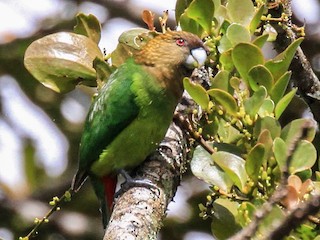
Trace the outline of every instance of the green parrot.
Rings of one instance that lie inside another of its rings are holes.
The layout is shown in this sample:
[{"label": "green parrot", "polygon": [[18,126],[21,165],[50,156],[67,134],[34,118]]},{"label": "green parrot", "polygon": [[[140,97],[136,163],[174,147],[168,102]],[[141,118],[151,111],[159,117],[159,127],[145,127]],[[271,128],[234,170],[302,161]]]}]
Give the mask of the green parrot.
[{"label": "green parrot", "polygon": [[174,111],[183,93],[183,78],[191,73],[193,68],[204,64],[207,57],[207,50],[203,43],[196,35],[182,31],[168,31],[148,41],[141,50],[128,59],[111,75],[94,100],[89,110],[82,135],[79,153],[79,167],[72,184],[72,189],[77,192],[89,176],[96,194],[100,201],[104,227],[106,227],[112,209],[117,177],[120,170],[129,170],[136,167],[152,153],[163,139],[173,117]]}]

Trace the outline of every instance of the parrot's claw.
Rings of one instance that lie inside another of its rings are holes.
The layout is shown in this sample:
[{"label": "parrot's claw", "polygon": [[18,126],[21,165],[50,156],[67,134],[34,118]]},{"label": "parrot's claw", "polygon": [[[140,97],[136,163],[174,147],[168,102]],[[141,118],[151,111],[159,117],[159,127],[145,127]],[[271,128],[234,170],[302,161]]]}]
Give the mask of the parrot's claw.
[{"label": "parrot's claw", "polygon": [[121,188],[115,193],[115,199],[117,198],[127,191],[131,188],[136,187],[142,187],[158,191],[159,187],[155,184],[150,181],[134,179],[124,170],[122,168],[119,173],[125,178],[125,182],[121,184]]}]

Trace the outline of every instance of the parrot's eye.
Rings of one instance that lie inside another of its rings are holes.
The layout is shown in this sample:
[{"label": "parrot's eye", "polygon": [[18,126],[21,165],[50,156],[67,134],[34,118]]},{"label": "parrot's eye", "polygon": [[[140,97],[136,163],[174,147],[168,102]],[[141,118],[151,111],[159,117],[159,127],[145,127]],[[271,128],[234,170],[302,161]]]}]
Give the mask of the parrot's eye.
[{"label": "parrot's eye", "polygon": [[187,43],[186,42],[183,38],[180,38],[176,39],[176,44],[179,46],[183,46]]}]

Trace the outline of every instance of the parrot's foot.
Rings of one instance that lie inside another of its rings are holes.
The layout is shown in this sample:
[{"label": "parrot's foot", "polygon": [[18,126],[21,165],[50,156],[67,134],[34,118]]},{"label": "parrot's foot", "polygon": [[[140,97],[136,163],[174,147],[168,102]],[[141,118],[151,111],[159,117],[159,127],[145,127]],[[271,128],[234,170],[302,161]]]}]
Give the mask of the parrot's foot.
[{"label": "parrot's foot", "polygon": [[115,198],[117,198],[127,191],[131,188],[136,187],[142,187],[158,191],[158,186],[150,181],[144,180],[133,179],[125,170],[121,169],[119,173],[125,178],[125,182],[121,184],[121,186],[120,190],[115,193]]}]

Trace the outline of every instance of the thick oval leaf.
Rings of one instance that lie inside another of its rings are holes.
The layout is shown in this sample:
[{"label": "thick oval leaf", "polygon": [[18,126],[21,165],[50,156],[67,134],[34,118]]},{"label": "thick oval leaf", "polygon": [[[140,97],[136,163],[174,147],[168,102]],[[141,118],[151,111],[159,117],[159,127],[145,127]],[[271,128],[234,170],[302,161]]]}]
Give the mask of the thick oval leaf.
[{"label": "thick oval leaf", "polygon": [[281,138],[286,142],[287,146],[288,146],[292,145],[293,141],[294,141],[298,138],[300,138],[302,129],[307,126],[315,126],[309,130],[307,134],[303,139],[312,142],[315,136],[316,131],[316,127],[312,119],[302,118],[301,119],[297,119],[292,121],[284,127],[281,133]]},{"label": "thick oval leaf", "polygon": [[254,92],[252,96],[249,98],[244,100],[244,104],[245,110],[248,115],[253,118],[257,113],[262,105],[267,95],[267,91],[265,87],[261,86],[260,86],[258,90]]},{"label": "thick oval leaf", "polygon": [[272,115],[272,114],[274,111],[274,107],[275,107],[274,103],[270,98],[269,100],[268,98],[264,100],[263,103],[260,108],[258,112],[258,115],[263,118],[263,117]]},{"label": "thick oval leaf", "polygon": [[233,23],[228,28],[226,34],[227,37],[233,46],[234,46],[239,43],[244,42],[250,42],[251,38],[251,36],[249,30],[242,25],[241,24]]},{"label": "thick oval leaf", "polygon": [[262,52],[260,48],[250,43],[239,43],[239,44],[235,46],[232,52],[232,56],[233,62],[239,73],[246,83],[248,83],[248,73],[251,68],[257,65],[264,64],[264,58]]},{"label": "thick oval leaf", "polygon": [[209,34],[211,33],[212,23],[214,11],[214,4],[212,0],[193,0],[185,11],[185,12],[189,18],[193,19],[195,21]]},{"label": "thick oval leaf", "polygon": [[201,106],[201,108],[205,110],[210,110],[208,109],[209,105],[209,102],[210,100],[208,95],[206,91],[200,84],[192,82],[189,78],[187,78],[187,77],[183,79],[183,83],[185,90],[189,93],[192,98],[197,104]]},{"label": "thick oval leaf", "polygon": [[212,80],[211,83],[211,87],[213,88],[217,88],[223,90],[227,92],[229,92],[229,80],[230,72],[229,72],[225,70],[222,70],[218,72]]},{"label": "thick oval leaf", "polygon": [[103,59],[97,58],[93,61],[93,67],[96,71],[97,80],[99,89],[101,88],[103,84],[107,81],[109,77],[115,70],[115,68],[111,66],[105,61]]},{"label": "thick oval leaf", "polygon": [[293,42],[288,46],[286,50],[281,53],[273,59],[270,60],[265,63],[265,66],[269,69],[273,76],[275,81],[277,81],[288,69],[295,54],[296,50],[299,46],[300,44],[303,40],[303,38],[299,38]]},{"label": "thick oval leaf", "polygon": [[296,88],[294,89],[293,89],[288,93],[281,99],[280,100],[277,104],[275,108],[275,115],[276,119],[279,119],[282,114],[287,107],[291,101],[293,97],[294,97],[297,90],[297,88]]},{"label": "thick oval leaf", "polygon": [[256,181],[258,178],[259,174],[259,170],[262,165],[264,161],[265,152],[265,148],[263,144],[259,143],[255,145],[248,154],[245,164],[245,168],[247,173],[252,180]]},{"label": "thick oval leaf", "polygon": [[249,25],[254,15],[255,11],[254,6],[251,0],[241,0],[241,3],[239,3],[239,0],[229,0],[227,6],[228,12],[230,16],[232,21],[238,23],[243,24],[241,25],[247,26]]},{"label": "thick oval leaf", "polygon": [[39,81],[47,87],[58,92],[68,92],[75,88],[76,85],[81,83],[88,86],[96,86],[96,73],[93,67],[93,61],[96,57],[103,58],[102,54],[96,43],[87,37],[82,35],[72,33],[61,32],[49,35],[35,41],[27,48],[24,59],[24,63],[29,72]]},{"label": "thick oval leaf", "polygon": [[291,72],[288,71],[280,77],[274,85],[271,91],[270,92],[270,96],[272,100],[273,100],[275,104],[277,104],[283,96],[287,88],[289,81],[291,77]]},{"label": "thick oval leaf", "polygon": [[249,70],[248,75],[249,84],[253,91],[257,91],[259,88],[259,86],[264,86],[266,89],[268,93],[269,93],[273,85],[273,77],[271,73],[265,66],[261,65],[258,65],[253,67]]},{"label": "thick oval leaf", "polygon": [[223,169],[226,173],[232,180],[237,187],[242,191],[244,190],[245,185],[248,178],[245,168],[245,160],[238,156],[227,152],[219,151],[219,152],[212,154],[212,158],[217,165]]},{"label": "thick oval leaf", "polygon": [[211,227],[212,234],[218,239],[227,239],[227,238],[232,236],[233,235],[241,229],[240,225],[236,222],[236,218],[238,214],[238,213],[237,209],[239,204],[237,202],[226,199],[218,198],[213,204],[213,211]]},{"label": "thick oval leaf", "polygon": [[258,137],[265,129],[269,130],[272,138],[273,139],[280,136],[281,132],[281,127],[279,122],[275,119],[272,117],[268,116],[263,118],[258,118],[258,119],[254,127],[254,132],[253,130],[254,136],[254,137],[258,138]]},{"label": "thick oval leaf", "polygon": [[294,174],[294,173],[303,171],[312,168],[312,166],[316,163],[317,157],[317,153],[315,148],[313,144],[308,141],[304,140],[302,140],[297,147],[293,154],[289,169],[290,173]]},{"label": "thick oval leaf", "polygon": [[201,36],[203,34],[204,30],[202,26],[197,22],[193,19],[188,16],[187,13],[183,13],[180,17],[180,25],[181,29],[185,31],[190,32],[199,36]]},{"label": "thick oval leaf", "polygon": [[229,192],[233,184],[233,183],[226,173],[221,170],[218,166],[214,165],[211,155],[205,150],[200,146],[197,146],[194,152],[194,154],[191,162],[190,165],[191,170],[194,175],[200,179],[210,184],[218,187],[222,190],[226,192]]},{"label": "thick oval leaf", "polygon": [[178,24],[180,20],[180,16],[184,13],[185,9],[188,8],[188,7],[192,1],[193,0],[178,0],[176,1],[175,10],[175,15],[176,23]]},{"label": "thick oval leaf", "polygon": [[284,140],[278,137],[274,139],[273,149],[275,158],[281,172],[282,172],[286,169],[287,159],[287,146]]},{"label": "thick oval leaf", "polygon": [[97,18],[93,15],[92,14],[86,15],[82,13],[79,13],[76,17],[77,24],[74,28],[74,32],[78,34],[80,34],[86,36],[98,44],[100,40],[101,36],[101,27],[100,23]]},{"label": "thick oval leaf", "polygon": [[236,116],[235,115],[237,114],[238,108],[237,104],[235,100],[232,96],[232,95],[227,92],[220,89],[210,89],[209,91],[208,89],[208,94],[213,97],[215,101],[225,109],[228,114]]}]

